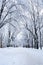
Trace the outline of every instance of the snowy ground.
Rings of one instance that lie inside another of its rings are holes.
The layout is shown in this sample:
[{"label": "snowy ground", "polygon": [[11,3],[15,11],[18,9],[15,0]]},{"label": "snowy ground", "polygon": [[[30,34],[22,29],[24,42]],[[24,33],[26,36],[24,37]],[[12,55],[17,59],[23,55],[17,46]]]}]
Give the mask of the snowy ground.
[{"label": "snowy ground", "polygon": [[17,48],[3,48],[1,49],[0,47],[0,65],[43,65],[43,50],[38,50],[25,48],[19,48],[21,47]]}]

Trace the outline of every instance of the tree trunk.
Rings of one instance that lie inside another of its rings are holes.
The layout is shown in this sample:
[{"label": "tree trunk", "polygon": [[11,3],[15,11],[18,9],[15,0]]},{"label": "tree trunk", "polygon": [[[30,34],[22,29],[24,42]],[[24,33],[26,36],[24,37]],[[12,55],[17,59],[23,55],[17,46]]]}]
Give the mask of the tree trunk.
[{"label": "tree trunk", "polygon": [[34,40],[34,48],[38,49],[39,48],[38,45],[38,37],[36,25],[34,20],[34,31],[35,35]]},{"label": "tree trunk", "polygon": [[40,49],[42,49],[41,42],[41,31],[40,34]]}]

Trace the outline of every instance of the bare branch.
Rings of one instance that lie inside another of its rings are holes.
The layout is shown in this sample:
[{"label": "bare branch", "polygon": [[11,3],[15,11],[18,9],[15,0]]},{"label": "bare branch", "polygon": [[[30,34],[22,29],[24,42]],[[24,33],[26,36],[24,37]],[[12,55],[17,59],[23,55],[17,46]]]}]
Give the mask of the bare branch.
[{"label": "bare branch", "polygon": [[3,12],[6,0],[3,0],[2,2],[2,6],[0,12],[0,20],[1,18],[2,12]]}]

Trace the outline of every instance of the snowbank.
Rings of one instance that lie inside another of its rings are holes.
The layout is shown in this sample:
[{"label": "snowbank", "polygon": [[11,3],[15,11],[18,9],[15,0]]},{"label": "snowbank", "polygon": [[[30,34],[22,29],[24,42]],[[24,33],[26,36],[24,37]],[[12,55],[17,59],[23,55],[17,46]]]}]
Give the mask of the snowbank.
[{"label": "snowbank", "polygon": [[20,47],[22,48],[18,47],[20,48],[3,48],[1,49],[0,47],[0,65],[43,65],[43,50],[38,50],[25,48]]}]

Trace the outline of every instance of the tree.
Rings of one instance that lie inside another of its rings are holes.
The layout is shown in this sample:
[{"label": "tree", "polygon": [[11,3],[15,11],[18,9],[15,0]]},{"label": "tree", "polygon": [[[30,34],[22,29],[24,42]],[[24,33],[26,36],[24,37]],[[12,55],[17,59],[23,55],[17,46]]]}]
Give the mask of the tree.
[{"label": "tree", "polygon": [[[16,6],[15,3],[12,1],[12,3],[10,3],[10,1],[2,0],[2,3],[1,4],[3,5],[0,7],[1,9],[0,9],[0,28],[2,28],[6,23],[10,23],[8,22],[10,19],[13,19],[13,18],[10,18],[8,17],[9,14],[14,13],[14,10],[13,11],[10,10],[15,6],[16,9]],[[9,3],[10,3],[10,6],[9,6]],[[3,13],[5,14],[3,15]],[[6,9],[7,9],[7,12]],[[5,15],[5,16],[4,16]]]},{"label": "tree", "polygon": [[0,46],[2,49],[3,45],[3,37],[1,33],[0,38]]},{"label": "tree", "polygon": [[[28,24],[26,22],[26,27],[25,27],[29,32],[30,30],[31,35],[32,34],[34,41],[34,48],[38,48],[37,49],[39,48],[41,43],[40,43],[41,42],[41,38],[40,38],[40,42],[38,40],[39,39],[38,34],[38,30],[39,28],[40,29],[42,28],[39,26],[40,19],[41,17],[40,16],[40,12],[41,8],[40,10],[40,4],[38,0],[36,1],[38,2],[35,2],[37,5],[35,5],[34,6],[34,1],[30,0],[30,5],[29,3],[30,7],[30,10],[31,11],[27,10],[30,14],[31,18],[31,23],[34,23],[32,24],[33,30],[32,32],[28,27]],[[26,15],[22,14],[19,15],[22,16],[25,20],[25,22],[27,18],[29,21],[29,19]],[[40,37],[42,36],[41,35],[40,30],[39,30],[39,33]],[[22,6],[22,5],[21,4],[21,6]],[[25,5],[24,6],[25,8]],[[43,24],[42,25],[43,27]]]}]

